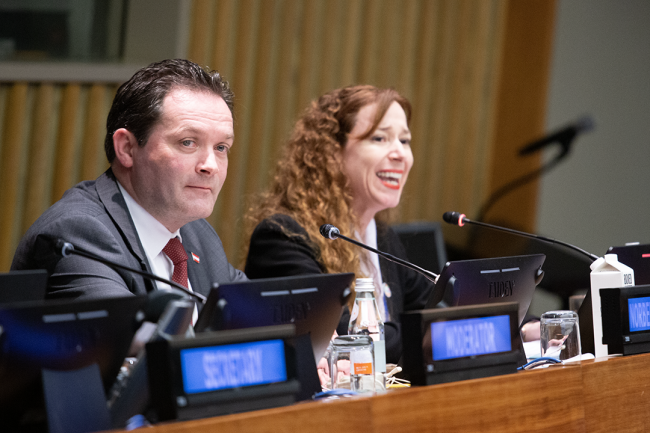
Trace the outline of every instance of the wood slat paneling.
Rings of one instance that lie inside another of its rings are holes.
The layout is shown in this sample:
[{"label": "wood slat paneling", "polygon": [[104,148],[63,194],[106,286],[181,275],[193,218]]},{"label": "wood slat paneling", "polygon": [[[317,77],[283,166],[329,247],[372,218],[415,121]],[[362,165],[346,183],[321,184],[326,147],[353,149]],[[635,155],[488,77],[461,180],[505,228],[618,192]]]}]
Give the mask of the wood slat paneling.
[{"label": "wood slat paneling", "polygon": [[268,147],[269,160],[267,161],[268,171],[260,174],[265,177],[261,189],[265,186],[271,175],[270,171],[281,156],[282,143],[286,141],[289,135],[289,130],[298,109],[295,106],[296,88],[290,78],[294,75],[295,66],[298,56],[293,48],[296,43],[295,35],[299,28],[299,19],[301,11],[301,4],[290,0],[282,0],[279,22],[279,45],[283,49],[275,49],[278,59],[274,66],[277,70],[272,85],[276,91],[273,99],[267,102],[267,108],[271,113],[269,136],[266,139],[266,147]]},{"label": "wood slat paneling", "polygon": [[[490,129],[493,118],[496,89],[494,66],[499,64],[500,29],[504,24],[504,1],[442,0],[402,2],[397,0],[312,0],[242,1],[219,0],[212,3],[201,1],[195,5],[191,53],[201,63],[209,46],[213,47],[211,67],[218,69],[230,80],[236,96],[236,144],[230,157],[228,177],[211,220],[220,234],[232,261],[242,249],[241,220],[246,198],[265,188],[269,175],[296,118],[309,102],[323,93],[344,85],[365,83],[397,88],[412,100],[414,108],[413,129],[413,146],[416,162],[405,195],[402,220],[438,220],[445,208],[459,206],[475,210],[487,189],[487,168],[492,146]],[[213,24],[206,23],[206,16],[212,16]]]},{"label": "wood slat paneling", "polygon": [[[296,119],[314,98],[337,87],[365,83],[397,88],[413,102],[412,132],[415,163],[403,197],[400,221],[437,220],[446,209],[474,213],[488,193],[506,180],[502,174],[519,162],[501,158],[543,126],[545,94],[555,3],[544,0],[410,0],[193,0],[188,53],[192,60],[220,71],[230,82],[235,93],[235,144],[229,160],[229,173],[210,221],[222,238],[231,263],[240,263],[243,244],[241,222],[247,198],[264,189]],[[7,270],[19,238],[38,215],[78,180],[94,178],[106,168],[102,149],[105,118],[117,85],[113,84],[74,84],[14,83],[0,84],[0,177],[3,181],[0,216],[0,271]],[[524,208],[514,210],[526,221],[535,221],[534,190]],[[454,242],[461,230],[448,237]],[[533,95],[526,92],[529,88],[537,89]],[[528,48],[521,60],[516,56]],[[11,145],[23,142],[20,150]]]},{"label": "wood slat paneling", "polygon": [[258,120],[249,126],[248,150],[246,160],[247,174],[244,178],[244,191],[256,191],[263,187],[262,180],[268,167],[268,153],[270,143],[267,138],[269,133],[272,116],[272,109],[276,94],[275,83],[277,79],[277,52],[272,48],[277,45],[279,26],[272,24],[279,19],[280,10],[280,2],[270,0],[262,3],[260,12],[261,22],[258,48],[256,58],[256,65],[253,82],[253,93],[255,100],[249,112],[251,117]]},{"label": "wood slat paneling", "polygon": [[0,201],[1,205],[0,213],[0,273],[9,270],[15,249],[22,235],[41,214],[69,188],[79,181],[93,179],[107,168],[103,148],[105,121],[116,88],[115,84],[93,84],[12,83],[0,85],[6,97],[0,99],[2,106],[0,146]]},{"label": "wood slat paneling", "polygon": [[[508,2],[507,12],[508,18],[504,30],[503,54],[499,68],[500,73],[495,122],[495,154],[499,155],[490,166],[490,184],[493,191],[514,179],[539,167],[539,154],[522,158],[517,155],[518,149],[544,133],[548,81],[553,40],[553,32],[555,9],[555,0],[529,0],[522,2],[514,1]],[[535,228],[537,192],[537,181],[506,196],[488,213],[487,218],[492,221],[501,221],[509,226],[531,233]]]},{"label": "wood slat paneling", "polygon": [[88,92],[88,99],[86,113],[83,124],[85,128],[83,134],[81,156],[81,170],[77,181],[91,179],[95,179],[97,171],[103,171],[102,168],[107,166],[105,154],[103,147],[97,144],[103,142],[106,132],[105,120],[108,114],[106,100],[107,88],[103,85],[96,84],[91,86]]},{"label": "wood slat paneling", "polygon": [[192,26],[193,30],[190,34],[190,39],[188,51],[188,56],[193,59],[199,64],[204,65],[209,63],[209,55],[210,47],[213,42],[212,33],[212,15],[214,12],[214,1],[210,0],[194,0],[192,3],[192,17],[193,15]]},{"label": "wood slat paneling", "polygon": [[412,58],[403,58],[403,62],[413,65],[414,71],[413,94],[409,96],[413,106],[412,120],[411,124],[412,140],[411,146],[414,156],[414,165],[409,176],[409,180],[405,187],[403,200],[401,206],[404,210],[404,219],[409,220],[424,219],[419,217],[421,210],[424,205],[423,200],[433,200],[433,197],[423,198],[420,186],[425,184],[428,178],[438,173],[436,160],[430,157],[433,151],[444,147],[432,142],[432,133],[437,130],[434,126],[435,119],[443,119],[443,113],[438,117],[432,118],[430,111],[434,103],[443,103],[440,95],[435,92],[435,83],[441,83],[434,74],[434,54],[438,45],[438,34],[440,30],[438,23],[440,15],[440,2],[425,2],[419,12],[419,20],[413,22],[414,26],[413,32],[417,34],[416,47]]},{"label": "wood slat paneling", "polygon": [[340,81],[332,85],[332,89],[338,86],[343,86],[357,84],[357,72],[359,68],[359,64],[358,59],[361,51],[360,42],[361,23],[366,19],[366,12],[362,0],[352,0],[346,4],[344,14],[345,16],[340,27],[336,25],[333,26],[340,29],[344,35],[340,49],[342,63]]},{"label": "wood slat paneling", "polygon": [[[269,17],[261,17],[259,4],[254,0],[244,0],[236,2],[239,9],[237,26],[239,30],[234,48],[235,52],[234,68],[237,73],[229,77],[237,99],[235,130],[235,144],[229,156],[228,170],[229,176],[222,189],[222,193],[220,197],[222,210],[219,220],[219,226],[230,228],[220,232],[228,257],[235,258],[241,235],[241,216],[243,208],[245,177],[256,175],[248,170],[247,159],[251,148],[249,139],[253,125],[260,120],[252,118],[252,106],[257,103],[254,93],[254,71],[258,67],[257,48],[260,43],[259,39],[260,21]],[[261,99],[258,103],[265,103]]]},{"label": "wood slat paneling", "polygon": [[6,104],[9,108],[4,111],[5,114],[0,159],[0,239],[0,263],[4,269],[8,269],[10,263],[13,257],[11,246],[15,244],[17,215],[19,199],[21,159],[23,155],[26,131],[28,83],[17,83],[10,86],[6,99]]},{"label": "wood slat paneling", "polygon": [[54,147],[53,143],[52,124],[57,112],[55,108],[56,98],[56,90],[54,84],[44,83],[38,86],[35,98],[32,137],[31,136],[29,162],[27,168],[28,181],[25,199],[25,205],[21,228],[24,233],[50,203],[50,182],[53,169],[52,156]]},{"label": "wood slat paneling", "polygon": [[54,164],[55,169],[52,185],[52,197],[53,201],[59,200],[67,189],[74,184],[75,179],[74,174],[75,154],[77,142],[76,138],[77,124],[77,116],[80,111],[80,103],[81,85],[70,82],[63,90],[60,109],[61,116],[59,120],[58,135],[56,146],[56,154]]},{"label": "wood slat paneling", "polygon": [[[487,200],[489,193],[538,168],[540,163],[540,154],[520,157],[517,151],[527,143],[544,134],[546,106],[556,4],[555,0],[528,0],[524,1],[509,1],[505,5],[507,19],[501,29],[503,33],[501,47],[502,55],[497,58],[499,63],[492,68],[498,75],[497,93],[493,99],[494,111],[491,116],[493,143],[490,159],[486,161],[489,188],[480,200]],[[495,203],[483,218],[487,222],[527,232],[534,232],[536,225],[538,185],[537,180],[516,189]],[[472,231],[463,231],[464,235],[472,233],[473,255],[477,257],[491,257],[521,254],[525,252],[526,242],[524,238],[510,236],[507,243],[499,238],[497,233],[479,229]],[[450,233],[445,232],[447,239]]]}]

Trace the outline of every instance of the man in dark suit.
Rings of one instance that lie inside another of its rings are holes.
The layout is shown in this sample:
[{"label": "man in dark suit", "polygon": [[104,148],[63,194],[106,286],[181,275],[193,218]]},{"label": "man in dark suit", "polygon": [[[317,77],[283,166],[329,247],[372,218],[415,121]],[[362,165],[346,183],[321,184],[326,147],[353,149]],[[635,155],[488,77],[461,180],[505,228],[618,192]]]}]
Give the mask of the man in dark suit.
[{"label": "man in dark suit", "polygon": [[50,273],[48,298],[88,299],[146,293],[168,285],[153,282],[127,271],[120,271],[79,256],[59,257],[53,253],[51,240],[60,238],[82,249],[127,266],[148,271],[181,284],[206,296],[212,284],[243,280],[247,277],[229,264],[218,235],[205,219],[210,215],[226,176],[229,152],[234,142],[233,117],[233,96],[226,81],[215,71],[209,72],[187,60],[166,60],[141,69],[118,89],[108,116],[105,149],[111,167],[95,181],[85,181],[72,188],[34,223],[19,244],[11,269],[45,269]]}]

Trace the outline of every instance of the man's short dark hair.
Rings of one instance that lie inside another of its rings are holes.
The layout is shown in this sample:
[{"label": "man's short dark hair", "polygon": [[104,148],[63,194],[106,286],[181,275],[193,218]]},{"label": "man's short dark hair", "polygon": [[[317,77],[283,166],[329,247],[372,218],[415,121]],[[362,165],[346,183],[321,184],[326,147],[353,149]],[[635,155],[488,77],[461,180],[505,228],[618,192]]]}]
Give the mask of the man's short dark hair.
[{"label": "man's short dark hair", "polygon": [[105,150],[108,162],[112,163],[116,155],[113,144],[113,134],[117,129],[124,128],[131,132],[136,138],[140,147],[145,145],[155,124],[159,121],[162,114],[162,108],[163,100],[173,88],[187,88],[192,90],[209,92],[220,96],[226,103],[233,115],[233,100],[234,96],[227,81],[221,77],[217,71],[209,71],[190,61],[182,59],[174,59],[153,63],[138,71],[126,82],[119,87],[108,115],[107,122],[107,132],[105,140]]}]

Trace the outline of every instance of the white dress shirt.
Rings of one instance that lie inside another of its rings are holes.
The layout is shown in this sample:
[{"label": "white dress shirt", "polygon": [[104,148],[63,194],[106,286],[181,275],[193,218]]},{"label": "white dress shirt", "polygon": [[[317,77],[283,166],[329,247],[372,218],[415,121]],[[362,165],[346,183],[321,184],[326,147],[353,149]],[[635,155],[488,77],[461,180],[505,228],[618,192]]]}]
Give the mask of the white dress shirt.
[{"label": "white dress shirt", "polygon": [[[385,293],[379,261],[379,256],[373,252],[367,251],[370,259],[372,269],[368,269],[365,261],[361,260],[360,263],[361,272],[374,279],[375,291],[375,297],[377,301],[380,313],[384,322],[390,320],[388,310],[386,305],[387,303],[386,297],[388,293]],[[358,232],[355,232],[356,237],[362,242],[369,246],[377,249],[377,228],[375,219],[373,218],[368,225],[366,229],[365,236],[361,236]]]},{"label": "white dress shirt", "polygon": [[[153,274],[166,279],[172,280],[174,265],[170,258],[162,251],[171,238],[177,237],[182,241],[180,233],[180,229],[173,233],[169,230],[133,199],[118,181],[118,185],[122,193],[149,263]],[[156,280],[156,288],[165,290],[171,287],[167,284]],[[192,323],[194,324],[198,316],[198,311],[195,306]],[[192,291],[191,284],[188,277],[188,289]]]},{"label": "white dress shirt", "polygon": [[[170,258],[162,251],[170,239],[177,237],[182,241],[180,230],[172,233],[161,223],[132,198],[118,181],[118,185],[124,197],[127,207],[132,218],[137,232],[152,270],[152,273],[163,278],[171,280],[174,266]],[[170,288],[168,284],[156,281],[156,284],[159,289]]]}]

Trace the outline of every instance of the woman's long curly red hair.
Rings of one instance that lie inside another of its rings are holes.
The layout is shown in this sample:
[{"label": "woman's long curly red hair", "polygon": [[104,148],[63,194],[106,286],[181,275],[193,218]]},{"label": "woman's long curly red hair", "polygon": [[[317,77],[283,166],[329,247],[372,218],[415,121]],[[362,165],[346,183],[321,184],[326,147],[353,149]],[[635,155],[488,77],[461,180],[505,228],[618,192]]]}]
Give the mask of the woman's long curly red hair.
[{"label": "woman's long curly red hair", "polygon": [[[343,233],[354,233],[358,218],[352,210],[353,199],[346,175],[342,172],[342,151],[355,124],[358,112],[366,105],[377,104],[377,110],[372,125],[359,139],[368,138],[375,130],[391,104],[397,101],[404,110],[409,122],[411,113],[410,103],[395,90],[378,88],[370,85],[359,85],[337,89],[324,95],[312,103],[298,120],[282,157],[277,164],[271,187],[255,199],[246,214],[246,233],[249,238],[258,223],[276,213],[287,214],[307,230],[309,237],[306,241],[310,243],[316,252],[317,258],[329,273],[354,272],[359,275],[360,266],[359,249],[346,242],[329,242],[318,233],[322,224],[328,223],[340,228]],[[289,236],[299,236],[288,232]]]}]

